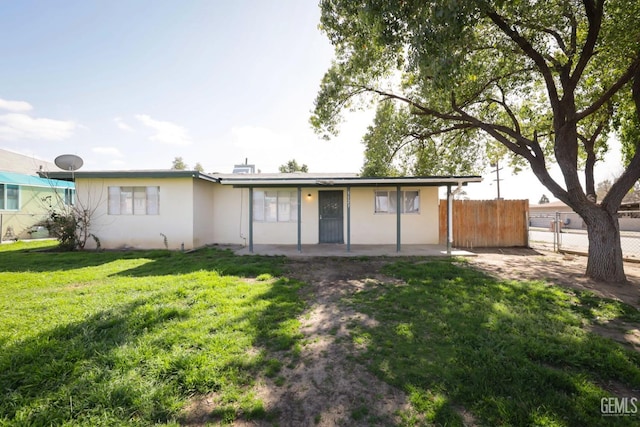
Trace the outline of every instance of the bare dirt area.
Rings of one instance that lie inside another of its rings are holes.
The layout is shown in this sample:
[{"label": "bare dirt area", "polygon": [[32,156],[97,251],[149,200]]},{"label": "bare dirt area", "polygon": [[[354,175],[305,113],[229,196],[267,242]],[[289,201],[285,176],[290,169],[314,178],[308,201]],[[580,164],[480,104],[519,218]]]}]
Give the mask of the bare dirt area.
[{"label": "bare dirt area", "polygon": [[[367,426],[400,424],[402,415],[414,415],[405,393],[379,380],[349,356],[358,351],[349,338],[349,325],[357,322],[367,325],[376,325],[376,320],[356,311],[344,302],[345,298],[372,282],[396,283],[400,287],[404,283],[381,274],[382,266],[397,259],[372,257],[365,259],[343,258],[299,258],[288,261],[289,276],[307,283],[304,296],[308,305],[300,320],[304,338],[299,357],[282,359],[283,365],[277,378],[259,378],[255,391],[256,396],[262,400],[267,411],[277,414],[275,421],[236,421],[234,426]],[[620,300],[635,307],[640,308],[640,264],[624,265],[631,284],[623,285],[600,283],[585,278],[586,257],[525,249],[493,249],[477,251],[478,256],[467,259],[471,266],[495,277],[510,280],[543,280],[581,290],[588,290],[604,297]],[[640,352],[640,332],[637,325],[612,324],[594,326],[593,331],[628,345]],[[209,396],[192,403],[190,420],[201,420],[190,425],[204,425],[208,421],[206,414],[213,409],[215,396]],[[461,407],[459,411],[466,425],[471,426],[476,424],[473,418]]]},{"label": "bare dirt area", "polygon": [[268,409],[276,411],[280,415],[278,425],[287,426],[352,426],[393,425],[399,423],[398,413],[410,411],[410,407],[403,392],[377,379],[363,367],[349,358],[350,351],[358,351],[346,344],[349,333],[347,326],[355,321],[369,326],[375,324],[375,320],[355,311],[339,301],[366,285],[367,281],[384,281],[388,283],[394,280],[379,273],[381,266],[388,261],[372,260],[364,261],[339,258],[317,258],[313,259],[290,261],[291,276],[309,284],[306,297],[310,305],[301,318],[301,331],[305,338],[299,360],[280,371],[284,385],[279,387],[270,379],[263,380],[257,391]]}]

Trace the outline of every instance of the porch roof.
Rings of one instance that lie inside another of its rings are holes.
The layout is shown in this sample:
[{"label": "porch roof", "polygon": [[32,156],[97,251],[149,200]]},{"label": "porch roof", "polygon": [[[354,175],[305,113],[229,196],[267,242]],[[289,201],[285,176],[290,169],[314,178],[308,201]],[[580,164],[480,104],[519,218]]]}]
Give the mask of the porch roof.
[{"label": "porch roof", "polygon": [[196,171],[180,170],[118,170],[116,171],[76,171],[72,173],[67,171],[58,171],[45,173],[47,177],[63,180],[72,180],[78,178],[182,178],[186,177],[200,179],[240,188],[255,187],[359,187],[412,186],[443,186],[466,185],[472,182],[482,182],[482,177],[477,175],[459,176],[425,176],[409,177],[405,176],[397,177],[362,177],[352,173],[284,173],[234,174],[207,174]]},{"label": "porch roof", "polygon": [[288,173],[286,174],[236,174],[216,175],[220,183],[224,185],[231,185],[235,187],[342,187],[349,186],[353,187],[364,186],[370,187],[411,186],[431,186],[466,185],[471,182],[482,182],[482,176],[430,176],[408,177],[361,177],[354,174],[328,174]]}]

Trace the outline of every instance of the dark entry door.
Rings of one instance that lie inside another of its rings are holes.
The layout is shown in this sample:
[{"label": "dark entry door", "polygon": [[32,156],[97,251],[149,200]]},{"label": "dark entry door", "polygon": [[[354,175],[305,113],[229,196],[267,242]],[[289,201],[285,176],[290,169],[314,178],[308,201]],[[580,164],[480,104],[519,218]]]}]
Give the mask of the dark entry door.
[{"label": "dark entry door", "polygon": [[319,243],[344,243],[343,234],[343,190],[335,191],[319,191]]}]

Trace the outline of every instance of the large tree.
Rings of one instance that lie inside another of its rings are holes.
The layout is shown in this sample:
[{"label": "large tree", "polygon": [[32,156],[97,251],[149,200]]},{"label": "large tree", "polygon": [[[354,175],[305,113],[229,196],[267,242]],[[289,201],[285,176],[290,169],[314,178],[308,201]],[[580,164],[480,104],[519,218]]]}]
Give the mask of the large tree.
[{"label": "large tree", "polygon": [[[553,195],[574,209],[585,221],[589,236],[588,277],[609,281],[625,281],[616,211],[624,196],[640,177],[640,44],[640,4],[637,0],[585,1],[523,1],[425,0],[323,0],[321,4],[321,27],[335,47],[336,59],[323,78],[311,121],[318,131],[328,136],[337,132],[343,110],[374,100],[399,103],[413,115],[421,118],[419,132],[423,140],[449,141],[486,146],[497,143],[508,150],[513,165],[528,165]],[[599,204],[595,197],[594,168],[607,148],[607,136],[616,129],[625,149],[626,168]],[[562,174],[562,180],[554,180],[547,171],[551,162],[557,162]]]}]

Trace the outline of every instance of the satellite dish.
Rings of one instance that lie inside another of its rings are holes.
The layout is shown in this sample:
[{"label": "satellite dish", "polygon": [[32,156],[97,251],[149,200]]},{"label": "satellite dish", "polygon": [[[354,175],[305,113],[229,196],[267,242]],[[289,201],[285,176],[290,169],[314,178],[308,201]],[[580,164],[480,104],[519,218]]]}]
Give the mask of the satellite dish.
[{"label": "satellite dish", "polygon": [[54,163],[60,168],[64,170],[70,171],[74,171],[82,167],[83,161],[79,156],[71,154],[64,154],[55,158]]}]

